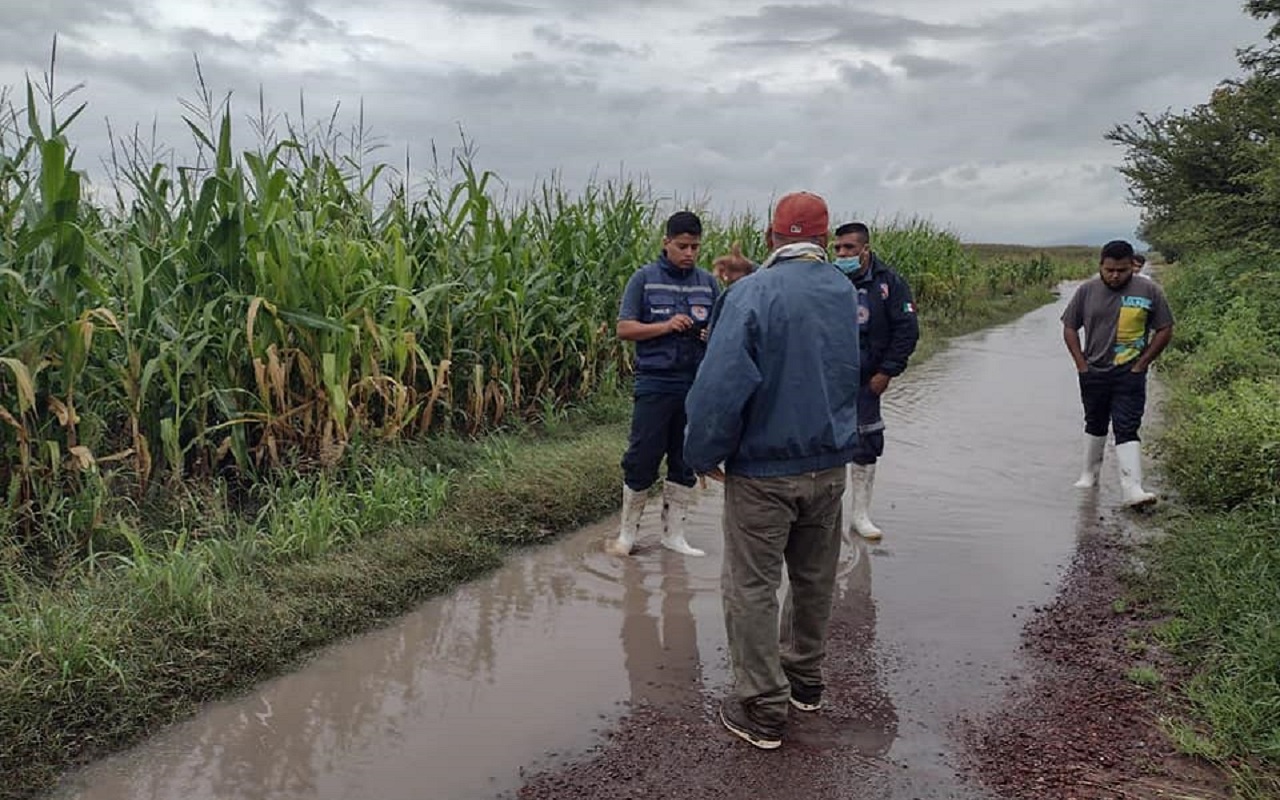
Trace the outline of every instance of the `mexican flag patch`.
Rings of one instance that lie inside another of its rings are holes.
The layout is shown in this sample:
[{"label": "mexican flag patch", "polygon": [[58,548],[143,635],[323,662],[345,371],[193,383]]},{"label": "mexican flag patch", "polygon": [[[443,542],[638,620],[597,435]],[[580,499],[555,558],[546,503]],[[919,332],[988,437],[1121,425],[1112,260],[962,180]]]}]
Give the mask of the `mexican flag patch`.
[{"label": "mexican flag patch", "polygon": [[912,314],[916,313],[916,305],[912,302],[908,301],[903,303],[903,312],[906,313]]}]

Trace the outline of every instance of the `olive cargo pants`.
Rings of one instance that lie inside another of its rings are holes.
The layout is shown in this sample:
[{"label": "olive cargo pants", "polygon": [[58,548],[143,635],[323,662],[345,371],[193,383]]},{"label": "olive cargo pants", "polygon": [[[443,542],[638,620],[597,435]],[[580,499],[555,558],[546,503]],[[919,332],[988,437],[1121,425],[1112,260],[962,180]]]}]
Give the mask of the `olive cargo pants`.
[{"label": "olive cargo pants", "polygon": [[[821,690],[821,672],[841,541],[842,502],[847,470],[843,467],[779,478],[748,478],[729,474],[725,479],[724,544],[722,591],[728,644],[737,694],[749,714],[759,723],[781,727],[787,718],[791,683]],[[790,582],[790,619],[782,621],[780,641],[778,592],[784,566]]]}]

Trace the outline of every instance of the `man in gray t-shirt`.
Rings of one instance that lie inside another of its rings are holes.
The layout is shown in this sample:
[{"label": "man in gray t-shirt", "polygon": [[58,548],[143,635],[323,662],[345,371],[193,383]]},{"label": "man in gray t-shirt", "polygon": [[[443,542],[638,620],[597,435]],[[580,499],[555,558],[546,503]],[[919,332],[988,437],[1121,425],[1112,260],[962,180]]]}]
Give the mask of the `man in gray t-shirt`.
[{"label": "man in gray t-shirt", "polygon": [[[1076,486],[1084,489],[1097,485],[1108,428],[1113,429],[1124,503],[1133,507],[1153,504],[1157,496],[1142,489],[1141,454],[1138,433],[1145,405],[1147,369],[1172,339],[1173,316],[1163,292],[1153,279],[1134,279],[1133,248],[1128,242],[1116,240],[1102,247],[1099,275],[1080,285],[1063,314],[1064,340],[1077,369],[1085,415],[1084,470]],[[1086,333],[1083,347],[1078,333],[1082,327]]]}]

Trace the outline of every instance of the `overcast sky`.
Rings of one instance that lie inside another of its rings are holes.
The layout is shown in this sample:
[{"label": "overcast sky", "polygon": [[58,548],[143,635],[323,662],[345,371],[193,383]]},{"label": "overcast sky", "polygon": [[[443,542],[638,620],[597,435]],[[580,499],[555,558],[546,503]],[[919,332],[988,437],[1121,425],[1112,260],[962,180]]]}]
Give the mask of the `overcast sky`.
[{"label": "overcast sky", "polygon": [[1114,123],[1131,121],[1139,111],[1179,110],[1206,100],[1217,81],[1236,74],[1235,48],[1259,41],[1263,28],[1231,0],[914,0],[771,4],[718,0],[109,0],[0,0],[0,86],[46,71],[52,37],[58,34],[60,85],[86,84],[75,97],[90,104],[71,135],[92,178],[102,181],[107,119],[117,131],[156,124],[161,140],[180,149],[188,147],[179,99],[194,97],[196,54],[215,93],[230,91],[242,148],[255,141],[244,118],[256,109],[259,86],[273,109],[296,115],[301,93],[309,115],[324,116],[339,102],[348,120],[363,99],[366,124],[386,146],[378,155],[396,164],[427,165],[433,141],[444,152],[458,144],[460,126],[478,149],[479,163],[519,190],[555,171],[574,187],[593,173],[644,175],[663,196],[706,197],[714,208],[765,208],[771,197],[800,187],[824,194],[838,218],[923,215],[973,241],[1098,243],[1112,237],[1132,237],[1139,217],[1115,168],[1123,153],[1101,137]]}]

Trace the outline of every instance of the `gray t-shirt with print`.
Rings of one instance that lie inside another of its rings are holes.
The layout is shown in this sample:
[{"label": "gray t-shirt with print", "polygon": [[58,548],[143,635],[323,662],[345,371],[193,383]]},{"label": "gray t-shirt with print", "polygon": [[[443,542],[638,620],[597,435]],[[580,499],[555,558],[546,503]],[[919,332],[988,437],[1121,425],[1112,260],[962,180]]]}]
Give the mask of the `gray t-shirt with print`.
[{"label": "gray t-shirt with print", "polygon": [[1133,278],[1120,289],[1113,289],[1106,285],[1098,275],[1078,287],[1061,318],[1065,326],[1078,330],[1083,326],[1085,333],[1084,354],[1091,370],[1105,370],[1135,362],[1152,339],[1150,333],[1173,324],[1173,316],[1162,289],[1154,280]]}]

